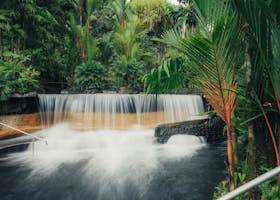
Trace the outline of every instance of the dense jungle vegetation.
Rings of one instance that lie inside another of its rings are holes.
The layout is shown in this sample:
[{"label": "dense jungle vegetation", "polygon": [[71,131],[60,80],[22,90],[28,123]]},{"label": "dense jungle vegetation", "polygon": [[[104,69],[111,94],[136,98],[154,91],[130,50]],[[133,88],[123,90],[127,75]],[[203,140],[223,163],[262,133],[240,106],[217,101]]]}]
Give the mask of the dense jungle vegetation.
[{"label": "dense jungle vegetation", "polygon": [[[189,23],[193,23],[194,19],[190,8],[178,7],[168,3],[164,0],[149,1],[145,0],[135,0],[128,3],[124,0],[120,1],[104,0],[79,1],[71,0],[42,1],[28,0],[5,0],[0,2],[1,55],[1,68],[0,72],[2,77],[0,85],[2,98],[6,97],[13,93],[24,93],[29,91],[48,92],[58,92],[62,89],[67,89],[74,92],[96,92],[104,90],[112,90],[117,91],[124,86],[128,92],[144,92],[144,83],[143,76],[153,69],[163,65],[163,60],[176,59],[163,44],[154,40],[162,35],[168,29],[184,26]],[[185,84],[186,73],[184,69],[177,70],[180,77],[180,83]]]},{"label": "dense jungle vegetation", "polygon": [[[131,93],[145,92],[150,93],[164,93],[187,87],[194,87],[200,89],[213,109],[225,122],[225,137],[227,138],[228,178],[217,187],[215,197],[220,196],[276,166],[280,166],[279,148],[280,144],[280,2],[276,0],[181,0],[179,4],[175,5],[163,0],[1,0],[0,5],[0,94],[2,100],[15,93],[24,93],[34,91],[42,93],[53,93],[65,89],[72,92],[99,92],[104,90],[123,91]],[[280,188],[275,178],[238,199],[263,199],[272,200],[279,199]]]}]

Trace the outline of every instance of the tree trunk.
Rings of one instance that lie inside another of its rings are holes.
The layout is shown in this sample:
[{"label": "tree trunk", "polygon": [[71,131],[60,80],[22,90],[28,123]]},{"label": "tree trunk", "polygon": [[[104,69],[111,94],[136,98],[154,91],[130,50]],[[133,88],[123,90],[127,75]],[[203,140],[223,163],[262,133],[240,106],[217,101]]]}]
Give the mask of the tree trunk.
[{"label": "tree trunk", "polygon": [[231,129],[229,125],[227,125],[227,150],[228,158],[229,172],[232,177],[233,175],[233,156],[231,155],[233,155],[232,151],[233,153],[232,146],[231,130]]},{"label": "tree trunk", "polygon": [[256,144],[255,146],[256,141],[255,141],[254,124],[252,123],[251,122],[248,126],[248,149],[247,160],[249,171],[249,178],[250,180],[256,177]]},{"label": "tree trunk", "polygon": [[234,171],[233,164],[234,166],[233,159],[233,153],[232,140],[231,127],[230,123],[226,125],[227,133],[227,146],[228,162],[229,178],[229,190],[232,191],[235,189],[234,178]]},{"label": "tree trunk", "polygon": [[[249,171],[248,179],[251,180],[257,177],[256,159],[256,140],[254,130],[254,123],[250,123],[248,126],[248,135],[247,158],[248,171]],[[259,197],[256,192],[256,189],[255,189],[250,192],[248,198],[249,199],[251,200],[258,199]]]},{"label": "tree trunk", "polygon": [[[256,141],[254,129],[254,122],[250,122],[248,125],[248,133],[247,160],[248,165],[249,169],[249,178],[250,180],[256,177],[257,173],[256,162]],[[253,96],[252,70],[251,53],[250,48],[252,48],[250,44],[251,44],[252,41],[248,40],[246,44],[245,62],[246,72],[246,76],[247,88],[246,95],[249,107],[252,108],[254,107],[253,101],[254,95]],[[253,112],[252,114],[249,114],[250,117],[255,115],[257,113]]]},{"label": "tree trunk", "polygon": [[232,141],[233,157],[233,171],[235,171],[235,169],[239,162],[238,155],[238,137],[236,132],[235,131],[234,127],[232,127],[231,133],[232,137]]}]

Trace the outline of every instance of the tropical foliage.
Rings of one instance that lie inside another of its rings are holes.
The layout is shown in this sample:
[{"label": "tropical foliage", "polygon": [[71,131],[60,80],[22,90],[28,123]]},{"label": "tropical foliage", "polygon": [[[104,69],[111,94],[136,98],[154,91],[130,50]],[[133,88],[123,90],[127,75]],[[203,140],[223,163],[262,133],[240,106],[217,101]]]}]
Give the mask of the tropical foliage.
[{"label": "tropical foliage", "polygon": [[[151,1],[141,0],[128,1],[124,0],[82,0],[48,1],[29,0],[25,1],[15,0],[4,0],[0,2],[0,50],[0,56],[2,60],[5,52],[16,53],[14,54],[25,55],[27,51],[30,56],[29,66],[34,69],[40,74],[37,82],[40,92],[58,92],[63,89],[67,89],[71,91],[75,91],[80,80],[76,80],[75,71],[78,66],[89,66],[82,63],[100,63],[104,68],[105,74],[96,74],[104,77],[106,84],[102,84],[101,90],[118,90],[122,87],[127,87],[132,92],[144,92],[144,84],[141,78],[144,74],[160,64],[160,57],[165,48],[159,43],[154,41],[152,37],[157,37],[165,31],[172,27],[175,21],[175,17],[177,11],[177,7],[168,3],[164,0]],[[135,71],[132,75],[127,66],[132,67],[131,71]],[[129,85],[133,78],[136,82]],[[30,91],[35,90],[37,88],[31,87]],[[130,80],[124,77],[131,76]],[[124,62],[125,66],[119,66]],[[137,70],[138,66],[142,69]],[[11,91],[12,94],[17,91]]]},{"label": "tropical foliage", "polygon": [[75,72],[75,83],[77,91],[82,92],[100,92],[105,86],[106,82],[104,78],[105,73],[104,68],[101,64],[97,63],[90,62],[86,62],[76,67]]},{"label": "tropical foliage", "polygon": [[5,52],[3,55],[3,59],[0,63],[0,100],[6,99],[7,98],[14,93],[26,93],[33,89],[37,89],[38,86],[39,72],[37,71],[29,65],[30,60],[30,56],[25,56],[16,54],[9,52]]}]

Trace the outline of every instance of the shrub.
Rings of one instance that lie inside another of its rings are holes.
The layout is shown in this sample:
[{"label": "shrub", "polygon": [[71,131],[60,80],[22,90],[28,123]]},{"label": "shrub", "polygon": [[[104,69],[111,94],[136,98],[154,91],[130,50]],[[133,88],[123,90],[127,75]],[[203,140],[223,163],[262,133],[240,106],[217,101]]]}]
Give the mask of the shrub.
[{"label": "shrub", "polygon": [[275,177],[274,179],[267,181],[260,185],[259,187],[261,191],[262,195],[265,198],[263,199],[270,200],[275,200],[279,198],[280,191],[280,187],[277,183],[277,178]]},{"label": "shrub", "polygon": [[111,72],[110,73],[112,82],[115,88],[113,89],[118,89],[121,87],[126,87],[129,91],[131,93],[135,93],[143,91],[143,82],[141,81],[141,77],[145,74],[146,70],[145,66],[142,62],[138,61],[135,59],[128,59],[122,56],[118,56],[120,57],[116,57],[112,64]]},{"label": "shrub", "polygon": [[29,66],[30,67],[25,67],[14,61],[3,61],[1,62],[0,63],[0,78],[1,76],[0,83],[0,100],[3,100],[9,97],[11,94],[16,93],[25,93],[37,89],[38,85],[39,74],[36,70]]},{"label": "shrub", "polygon": [[105,80],[104,75],[105,71],[103,66],[100,64],[96,62],[85,62],[87,63],[83,63],[76,67],[75,72],[75,83],[76,87],[80,92],[95,91],[101,91],[105,86]]}]

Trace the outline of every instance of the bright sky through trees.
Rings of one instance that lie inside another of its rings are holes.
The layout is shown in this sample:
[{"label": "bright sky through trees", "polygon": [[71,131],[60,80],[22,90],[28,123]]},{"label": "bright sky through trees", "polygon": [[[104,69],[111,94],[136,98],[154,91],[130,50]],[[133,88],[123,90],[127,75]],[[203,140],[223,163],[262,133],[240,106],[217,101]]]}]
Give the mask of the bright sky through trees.
[{"label": "bright sky through trees", "polygon": [[178,4],[178,1],[176,0],[168,0],[169,2],[174,4]]}]

